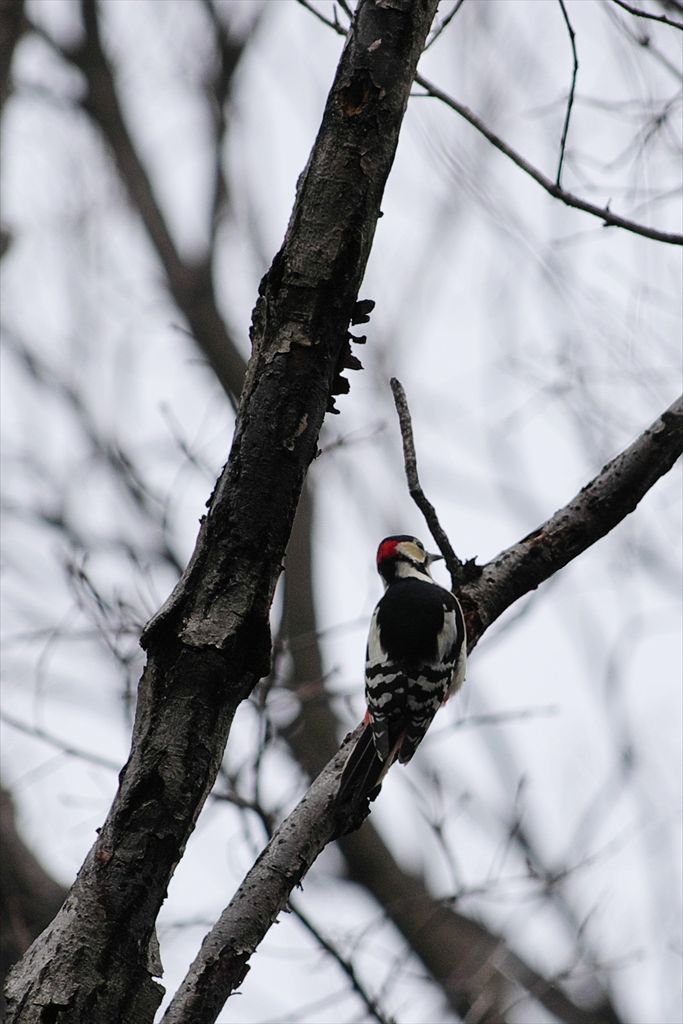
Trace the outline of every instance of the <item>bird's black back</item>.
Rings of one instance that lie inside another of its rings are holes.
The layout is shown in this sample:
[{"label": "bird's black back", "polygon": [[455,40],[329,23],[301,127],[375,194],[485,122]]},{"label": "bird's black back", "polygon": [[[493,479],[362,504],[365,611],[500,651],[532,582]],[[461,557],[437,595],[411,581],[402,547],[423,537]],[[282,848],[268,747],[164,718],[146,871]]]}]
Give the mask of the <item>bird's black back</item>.
[{"label": "bird's black back", "polygon": [[433,661],[437,654],[437,637],[443,626],[445,611],[455,608],[455,601],[451,593],[440,586],[413,578],[407,578],[395,582],[388,589],[378,604],[377,617],[381,645],[391,658],[409,665]]}]

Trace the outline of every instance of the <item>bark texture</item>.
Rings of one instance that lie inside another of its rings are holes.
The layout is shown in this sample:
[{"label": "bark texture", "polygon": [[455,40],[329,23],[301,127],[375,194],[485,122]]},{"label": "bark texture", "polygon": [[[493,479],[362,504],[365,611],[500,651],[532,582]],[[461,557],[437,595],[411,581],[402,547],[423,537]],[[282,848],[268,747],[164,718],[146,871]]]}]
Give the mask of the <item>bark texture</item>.
[{"label": "bark texture", "polygon": [[151,1020],[163,994],[154,979],[162,972],[155,950],[154,924],[171,876],[216,775],[236,708],[270,666],[268,614],[306,469],[316,453],[318,433],[345,358],[347,336],[418,59],[436,8],[436,0],[411,3],[366,0],[359,8],[343,52],[313,151],[302,177],[283,246],[262,283],[252,325],[252,356],[241,398],[230,458],[212,494],[190,564],[168,602],[149,624],[142,639],[149,656],[140,685],[132,747],[111,811],[59,914],[12,973],[8,986],[8,1021],[134,1024]]}]

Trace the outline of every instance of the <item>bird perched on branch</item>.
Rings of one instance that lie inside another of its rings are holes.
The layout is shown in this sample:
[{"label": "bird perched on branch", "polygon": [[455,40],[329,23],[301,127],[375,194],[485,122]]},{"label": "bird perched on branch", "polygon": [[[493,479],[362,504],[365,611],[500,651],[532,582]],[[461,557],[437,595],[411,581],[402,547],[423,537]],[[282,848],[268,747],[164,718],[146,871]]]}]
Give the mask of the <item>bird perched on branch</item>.
[{"label": "bird perched on branch", "polygon": [[386,590],[373,612],[367,644],[365,673],[367,710],[364,722],[365,728],[351,753],[342,773],[337,800],[341,802],[372,794],[395,759],[404,764],[411,759],[438,709],[463,684],[466,664],[466,631],[462,610],[455,596],[432,579],[430,565],[443,556],[428,553],[417,538],[405,534],[384,538],[377,551],[377,568]]}]

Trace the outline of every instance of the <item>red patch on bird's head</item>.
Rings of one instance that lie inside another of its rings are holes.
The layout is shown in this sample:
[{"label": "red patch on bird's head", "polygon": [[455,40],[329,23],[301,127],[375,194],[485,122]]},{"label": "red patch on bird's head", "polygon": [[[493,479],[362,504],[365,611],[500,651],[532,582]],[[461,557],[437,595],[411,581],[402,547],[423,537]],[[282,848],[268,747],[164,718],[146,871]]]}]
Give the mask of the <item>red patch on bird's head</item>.
[{"label": "red patch on bird's head", "polygon": [[377,553],[377,566],[380,566],[383,561],[394,556],[398,545],[400,541],[393,539],[386,539],[380,543]]}]

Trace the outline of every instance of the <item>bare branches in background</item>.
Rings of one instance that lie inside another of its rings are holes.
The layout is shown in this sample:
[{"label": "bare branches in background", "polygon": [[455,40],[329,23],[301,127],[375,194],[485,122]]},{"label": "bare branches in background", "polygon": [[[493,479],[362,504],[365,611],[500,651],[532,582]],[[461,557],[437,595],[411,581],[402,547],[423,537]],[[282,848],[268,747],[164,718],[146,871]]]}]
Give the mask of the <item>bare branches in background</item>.
[{"label": "bare branches in background", "polygon": [[466,106],[450,96],[429,80],[418,74],[415,80],[425,91],[426,95],[436,98],[461,116],[476,129],[497,149],[505,155],[518,167],[539,184],[548,194],[570,207],[598,217],[606,227],[617,227],[649,239],[675,245],[683,245],[683,235],[676,233],[660,231],[614,213],[609,205],[601,207],[584,200],[562,188],[510,146],[487,126],[477,115]]},{"label": "bare branches in background", "polygon": [[683,31],[683,24],[667,17],[666,15],[659,15],[639,8],[626,2],[626,0],[609,0],[630,14],[637,17],[658,22],[677,29]]}]

